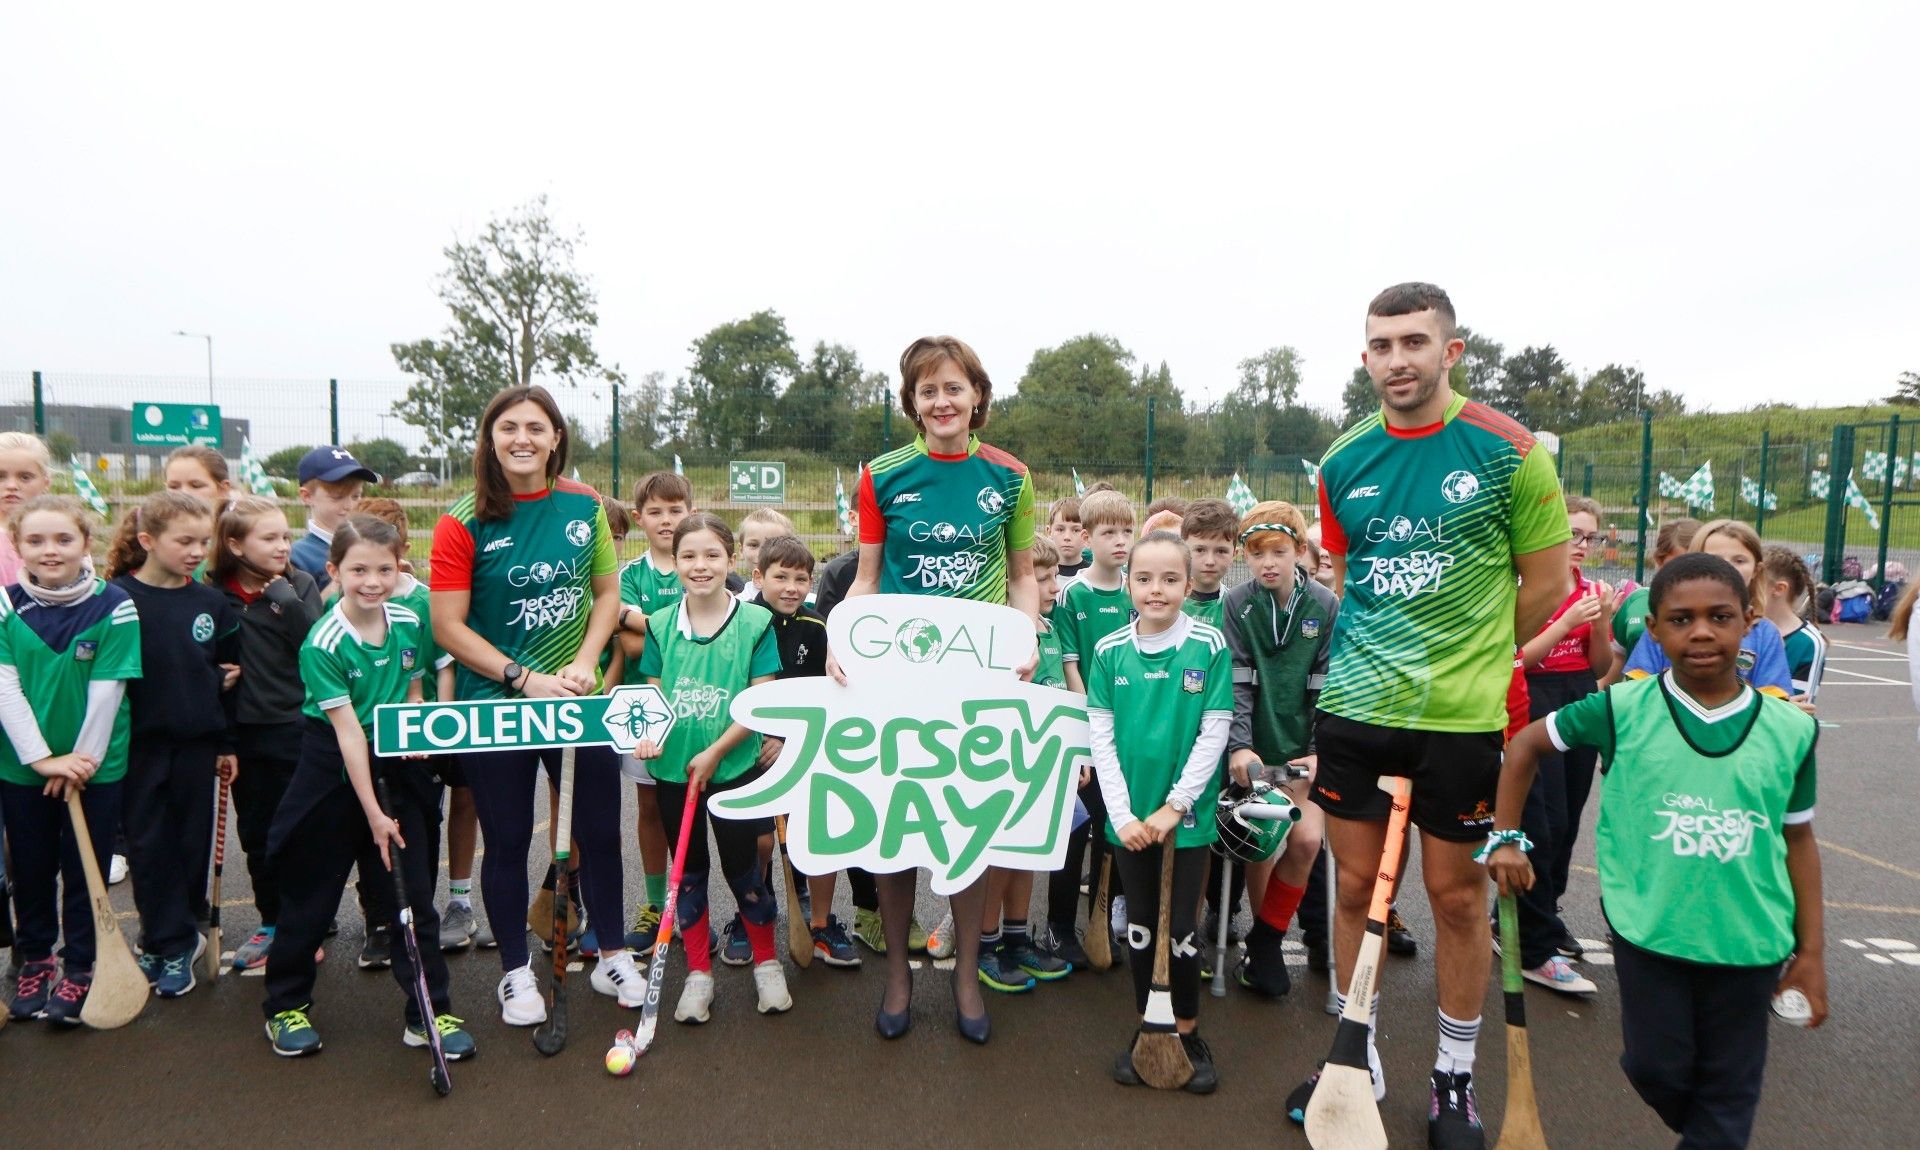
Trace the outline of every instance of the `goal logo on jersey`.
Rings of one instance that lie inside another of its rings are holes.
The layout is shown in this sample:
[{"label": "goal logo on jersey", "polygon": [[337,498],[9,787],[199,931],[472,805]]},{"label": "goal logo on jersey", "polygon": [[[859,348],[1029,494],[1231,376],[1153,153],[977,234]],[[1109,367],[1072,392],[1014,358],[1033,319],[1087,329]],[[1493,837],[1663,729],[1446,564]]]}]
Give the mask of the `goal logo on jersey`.
[{"label": "goal logo on jersey", "polygon": [[981,489],[976,498],[976,503],[982,511],[990,515],[997,515],[1003,510],[1005,503],[1004,496],[995,488],[988,486]]},{"label": "goal logo on jersey", "polygon": [[592,525],[584,520],[575,519],[569,522],[565,530],[566,537],[570,543],[577,547],[585,547],[592,538]]},{"label": "goal logo on jersey", "polygon": [[1478,493],[1480,486],[1479,478],[1469,470],[1457,470],[1447,475],[1441,486],[1441,494],[1449,503],[1460,504],[1468,502]]}]

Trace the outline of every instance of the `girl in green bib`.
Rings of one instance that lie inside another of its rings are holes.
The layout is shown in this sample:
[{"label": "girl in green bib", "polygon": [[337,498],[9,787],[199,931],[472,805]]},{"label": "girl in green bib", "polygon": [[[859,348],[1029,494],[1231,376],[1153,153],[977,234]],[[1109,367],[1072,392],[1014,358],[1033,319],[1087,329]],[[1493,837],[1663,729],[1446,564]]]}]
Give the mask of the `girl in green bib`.
[{"label": "girl in green bib", "polygon": [[1745,1147],[1750,1136],[1764,1071],[1769,1001],[1787,1019],[1818,1027],[1827,1015],[1820,860],[1813,832],[1817,723],[1797,706],[1744,683],[1738,667],[1743,637],[1754,616],[1748,582],[1724,558],[1690,551],[1662,567],[1649,588],[1646,635],[1663,651],[1669,669],[1585,697],[1528,726],[1508,747],[1500,781],[1494,831],[1481,855],[1503,892],[1527,891],[1535,881],[1520,820],[1537,762],[1550,749],[1594,748],[1607,763],[1595,844],[1604,913],[1612,930],[1625,1049],[1620,1063],[1633,1087],[1688,1147]]},{"label": "girl in green bib", "polygon": [[[684,594],[679,601],[657,610],[647,619],[648,640],[639,659],[639,674],[666,695],[677,719],[664,744],[643,741],[634,752],[656,780],[661,815],[669,840],[678,839],[690,789],[699,794],[677,902],[676,927],[683,934],[689,971],[674,1017],[682,1023],[706,1023],[713,998],[708,897],[710,861],[707,804],[712,793],[736,789],[755,775],[762,737],[730,719],[731,701],[750,686],[773,680],[782,668],[770,611],[759,605],[739,602],[726,588],[734,554],[734,537],[723,521],[708,512],[692,512],[679,523],[673,534],[675,565]],[[723,875],[736,900],[751,947],[758,1012],[786,1012],[792,1005],[774,943],[775,903],[759,857],[759,838],[772,832],[772,819],[711,821]]]}]

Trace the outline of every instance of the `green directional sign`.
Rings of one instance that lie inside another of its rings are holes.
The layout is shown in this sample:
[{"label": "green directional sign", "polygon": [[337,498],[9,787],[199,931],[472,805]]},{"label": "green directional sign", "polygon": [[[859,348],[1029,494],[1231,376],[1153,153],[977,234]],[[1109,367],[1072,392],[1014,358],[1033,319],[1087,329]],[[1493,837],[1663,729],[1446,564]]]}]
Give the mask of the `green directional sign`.
[{"label": "green directional sign", "polygon": [[218,448],[223,446],[220,408],[214,405],[157,403],[135,403],[132,408],[131,439],[135,445],[170,446],[202,445]]},{"label": "green directional sign", "polygon": [[784,462],[754,461],[731,461],[729,465],[729,499],[733,502],[764,503],[777,504],[786,502]]},{"label": "green directional sign", "polygon": [[525,698],[385,705],[374,708],[374,750],[380,756],[594,745],[609,745],[630,754],[641,740],[663,743],[674,723],[675,713],[659,689],[650,685],[622,685],[607,695],[535,699]]}]

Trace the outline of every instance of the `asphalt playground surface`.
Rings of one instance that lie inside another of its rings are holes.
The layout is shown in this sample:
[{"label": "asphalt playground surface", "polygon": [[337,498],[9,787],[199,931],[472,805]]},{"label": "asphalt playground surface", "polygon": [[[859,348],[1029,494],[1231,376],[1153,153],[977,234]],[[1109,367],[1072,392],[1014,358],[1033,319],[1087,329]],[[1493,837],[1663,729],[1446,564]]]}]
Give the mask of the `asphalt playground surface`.
[{"label": "asphalt playground surface", "polygon": [[[977,1048],[954,1033],[949,973],[920,958],[910,1034],[886,1043],[871,1028],[883,981],[877,957],[862,970],[788,969],[795,1009],[774,1018],[754,1013],[750,972],[718,965],[713,1021],[699,1028],[670,1021],[685,964],[670,964],[657,1043],[629,1078],[609,1077],[600,1061],[614,1033],[638,1017],[591,991],[584,969],[569,979],[572,1041],[552,1060],[534,1051],[529,1030],[504,1027],[496,1005],[497,951],[450,955],[455,1004],[480,1046],[477,1058],[453,1066],[454,1095],[438,1099],[428,1086],[426,1053],[400,1045],[401,992],[389,974],[355,969],[363,926],[350,888],[317,988],[313,1017],[327,1048],[310,1059],[275,1058],[262,1031],[263,980],[228,975],[178,1001],[152,1000],[135,1023],[117,1032],[55,1031],[44,1022],[12,1023],[0,1036],[0,1143],[9,1148],[265,1143],[278,1146],[625,1144],[656,1139],[745,1146],[1132,1146],[1154,1144],[1307,1146],[1281,1101],[1325,1053],[1333,1031],[1324,976],[1308,973],[1297,950],[1294,994],[1275,1004],[1238,989],[1202,1002],[1201,1029],[1213,1048],[1223,1084],[1210,1098],[1115,1086],[1106,1069],[1135,1029],[1127,972],[1080,973],[1017,998],[988,994],[994,1038]],[[1819,1032],[1774,1025],[1755,1147],[1920,1146],[1920,842],[1911,830],[1919,747],[1904,654],[1874,627],[1837,626],[1822,699],[1821,792],[1816,826],[1824,851],[1831,1019]],[[1547,1136],[1554,1147],[1662,1147],[1675,1140],[1633,1094],[1619,1070],[1618,988],[1603,949],[1582,967],[1600,988],[1589,1002],[1530,987],[1528,1005],[1536,1079]],[[1401,908],[1422,944],[1419,957],[1386,959],[1379,1044],[1389,1079],[1383,1114],[1393,1146],[1425,1146],[1426,1080],[1435,1042],[1429,915],[1412,880]],[[1476,1078],[1491,1147],[1504,1107],[1505,1039],[1496,978],[1489,984]],[[229,841],[223,921],[229,949],[257,923],[237,842]],[[1579,937],[1603,938],[1592,873],[1590,809],[1567,918]],[[112,890],[126,932],[135,932],[129,883]],[[629,835],[628,905],[639,896],[640,865]],[[920,915],[931,926],[940,911],[922,883]],[[727,896],[715,883],[716,924]],[[838,912],[851,919],[842,883]]]}]

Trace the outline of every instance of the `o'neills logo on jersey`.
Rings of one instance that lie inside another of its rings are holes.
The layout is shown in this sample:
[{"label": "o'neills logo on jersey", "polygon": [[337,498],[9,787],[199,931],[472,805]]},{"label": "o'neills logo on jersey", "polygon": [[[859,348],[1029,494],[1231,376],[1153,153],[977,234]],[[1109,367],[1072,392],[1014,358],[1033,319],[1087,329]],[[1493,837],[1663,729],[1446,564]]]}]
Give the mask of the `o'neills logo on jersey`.
[{"label": "o'neills logo on jersey", "polygon": [[971,551],[947,555],[912,555],[912,564],[902,581],[928,590],[959,591],[969,587],[985,564],[985,558]]},{"label": "o'neills logo on jersey", "polygon": [[579,582],[586,576],[586,566],[584,562],[563,560],[559,562],[536,561],[532,563],[512,566],[508,569],[507,580],[512,586],[519,587],[548,584],[557,580],[568,582]]},{"label": "o'neills logo on jersey", "polygon": [[804,873],[827,873],[854,865],[882,873],[930,867],[935,894],[950,894],[974,883],[989,866],[1046,871],[1063,865],[1080,769],[1091,759],[1082,697],[1018,680],[1013,670],[1033,657],[1037,643],[1031,620],[1007,607],[967,600],[911,595],[879,595],[852,600],[828,619],[829,647],[847,673],[847,686],[819,676],[754,685],[732,701],[732,720],[785,740],[778,759],[761,777],[709,800],[714,816],[751,820],[784,813],[794,862]]},{"label": "o'neills logo on jersey", "polygon": [[1671,792],[1663,796],[1663,808],[1654,812],[1658,829],[1649,841],[1671,843],[1674,856],[1685,858],[1712,858],[1724,863],[1751,855],[1755,834],[1771,829],[1771,820],[1761,812],[1731,809],[1721,813],[1711,799]]},{"label": "o'neills logo on jersey", "polygon": [[1454,564],[1454,557],[1449,553],[1421,550],[1404,555],[1387,557],[1368,557],[1368,569],[1358,574],[1356,581],[1376,595],[1398,595],[1409,598],[1419,594],[1438,592],[1443,572]]},{"label": "o'neills logo on jersey", "polygon": [[565,586],[536,597],[514,600],[509,604],[514,612],[506,625],[531,630],[553,628],[568,622],[577,614],[587,594],[586,589],[578,586]]}]

